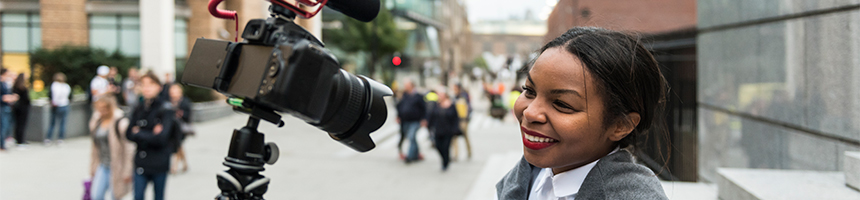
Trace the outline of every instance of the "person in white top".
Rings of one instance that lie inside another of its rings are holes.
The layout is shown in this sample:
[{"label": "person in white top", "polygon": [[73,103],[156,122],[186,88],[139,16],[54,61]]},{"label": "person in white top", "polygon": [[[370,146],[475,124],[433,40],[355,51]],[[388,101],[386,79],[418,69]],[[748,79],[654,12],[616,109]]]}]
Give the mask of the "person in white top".
[{"label": "person in white top", "polygon": [[138,87],[139,79],[139,74],[137,68],[132,67],[128,69],[128,75],[122,84],[122,92],[125,104],[131,108],[135,108],[139,100],[139,91]]},{"label": "person in white top", "polygon": [[585,199],[666,199],[659,180],[648,168],[634,162],[629,150],[633,149],[636,138],[650,132],[652,124],[659,124],[668,86],[655,59],[642,44],[638,37],[619,32],[593,27],[575,27],[547,44],[539,50],[540,54],[528,71],[522,94],[516,101],[513,111],[521,127],[521,137],[524,147],[524,158],[497,186],[498,199],[560,200]]},{"label": "person in white top", "polygon": [[58,133],[57,142],[61,144],[65,136],[66,124],[66,119],[68,114],[71,94],[71,87],[66,82],[66,77],[63,73],[59,72],[53,76],[54,80],[50,87],[50,96],[52,109],[51,110],[51,118],[49,128],[44,141],[46,145],[50,144],[52,139],[55,126],[59,128]]},{"label": "person in white top", "polygon": [[107,79],[110,70],[109,66],[102,65],[97,68],[97,75],[92,80],[90,84],[90,90],[92,97],[92,102],[94,102],[101,96],[109,92],[114,90],[111,85]]}]

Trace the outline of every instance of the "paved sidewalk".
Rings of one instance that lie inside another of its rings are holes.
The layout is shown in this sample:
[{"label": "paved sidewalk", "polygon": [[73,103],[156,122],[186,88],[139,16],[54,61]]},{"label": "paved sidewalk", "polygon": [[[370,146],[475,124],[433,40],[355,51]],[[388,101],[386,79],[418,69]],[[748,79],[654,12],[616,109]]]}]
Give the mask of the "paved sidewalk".
[{"label": "paved sidewalk", "polygon": [[[398,127],[391,114],[387,123],[378,131],[371,135],[378,146],[368,153],[358,153],[331,139],[323,132],[292,117],[285,117],[286,126],[281,129],[265,122],[260,125],[260,131],[266,134],[266,141],[275,142],[279,145],[281,152],[280,160],[274,165],[267,165],[264,175],[272,179],[269,190],[264,197],[268,199],[351,199],[396,200],[404,199],[417,200],[492,200],[495,193],[495,184],[522,156],[522,146],[517,125],[510,115],[504,123],[481,114],[476,114],[470,126],[470,135],[474,157],[466,160],[465,151],[461,151],[460,160],[454,161],[447,172],[442,172],[440,157],[428,140],[426,129],[419,130],[420,148],[426,160],[408,165],[399,160],[396,147],[399,139]],[[91,141],[86,137],[67,139],[63,146],[32,145],[25,150],[12,149],[0,155],[0,200],[39,199],[80,199],[83,193],[82,181],[87,178]],[[219,191],[216,185],[215,172],[227,169],[221,163],[227,151],[232,130],[245,124],[247,116],[236,114],[217,120],[197,124],[198,135],[187,139],[185,145],[190,168],[187,173],[168,176],[166,199],[212,199]],[[713,185],[694,183],[664,182],[664,188],[671,199],[715,199],[716,189]],[[150,185],[147,199],[153,199]],[[479,107],[475,113],[483,113]],[[127,195],[125,199],[131,199],[131,195]]]},{"label": "paved sidewalk", "polygon": [[[471,128],[473,158],[466,160],[464,155],[450,165],[448,172],[441,172],[441,162],[438,154],[427,139],[426,129],[422,128],[419,141],[425,160],[407,165],[398,159],[396,144],[399,138],[398,125],[391,120],[377,132],[371,135],[377,143],[377,148],[367,153],[358,153],[331,139],[323,132],[292,117],[285,117],[286,126],[282,129],[266,123],[260,124],[260,131],[266,134],[266,140],[276,142],[281,150],[281,157],[276,165],[267,165],[264,175],[272,179],[266,199],[458,199],[464,199],[476,190],[495,191],[492,187],[474,188],[477,178],[488,168],[506,172],[511,166],[484,166],[496,154],[516,154],[521,148],[516,124],[499,122],[488,117],[477,117]],[[82,181],[87,178],[91,141],[85,137],[67,139],[63,146],[43,146],[35,143],[24,150],[14,149],[0,154],[0,199],[79,199],[83,193]],[[242,127],[248,117],[236,114],[225,118],[197,124],[198,135],[187,139],[185,145],[190,168],[187,173],[168,176],[166,199],[210,199],[219,193],[216,183],[215,172],[226,169],[221,163],[226,155],[232,129]],[[482,198],[473,195],[471,199],[493,199],[490,195]],[[150,185],[147,199],[152,199]]]}]

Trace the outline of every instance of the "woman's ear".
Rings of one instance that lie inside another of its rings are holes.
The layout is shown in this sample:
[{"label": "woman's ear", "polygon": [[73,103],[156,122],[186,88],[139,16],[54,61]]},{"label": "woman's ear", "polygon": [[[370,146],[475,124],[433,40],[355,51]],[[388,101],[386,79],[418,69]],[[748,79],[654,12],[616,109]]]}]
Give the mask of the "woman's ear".
[{"label": "woman's ear", "polygon": [[634,130],[637,126],[641,118],[638,112],[631,112],[627,114],[626,118],[619,120],[615,123],[614,128],[612,131],[609,139],[613,141],[619,141],[624,138]]}]

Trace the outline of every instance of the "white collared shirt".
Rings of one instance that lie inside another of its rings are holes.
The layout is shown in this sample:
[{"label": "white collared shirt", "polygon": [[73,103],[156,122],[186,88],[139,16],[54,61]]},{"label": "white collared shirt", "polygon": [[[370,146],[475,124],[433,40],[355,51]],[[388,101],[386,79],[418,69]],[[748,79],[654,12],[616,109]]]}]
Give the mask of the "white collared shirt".
[{"label": "white collared shirt", "polygon": [[[587,175],[594,167],[599,160],[599,159],[577,168],[554,175],[551,168],[545,168],[541,169],[534,182],[531,189],[528,200],[573,200],[579,190]],[[620,150],[616,147],[609,155]]]}]

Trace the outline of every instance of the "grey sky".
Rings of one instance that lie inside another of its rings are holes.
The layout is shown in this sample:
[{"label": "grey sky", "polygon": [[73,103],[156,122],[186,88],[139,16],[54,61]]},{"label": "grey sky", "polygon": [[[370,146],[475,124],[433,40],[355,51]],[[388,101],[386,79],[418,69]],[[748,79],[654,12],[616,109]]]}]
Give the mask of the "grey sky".
[{"label": "grey sky", "polygon": [[518,18],[523,18],[527,10],[531,10],[535,19],[541,19],[542,13],[545,17],[551,9],[550,4],[554,5],[557,0],[464,0],[466,4],[468,13],[469,21],[473,23],[478,21],[493,20],[503,20],[510,19],[512,15]]}]

